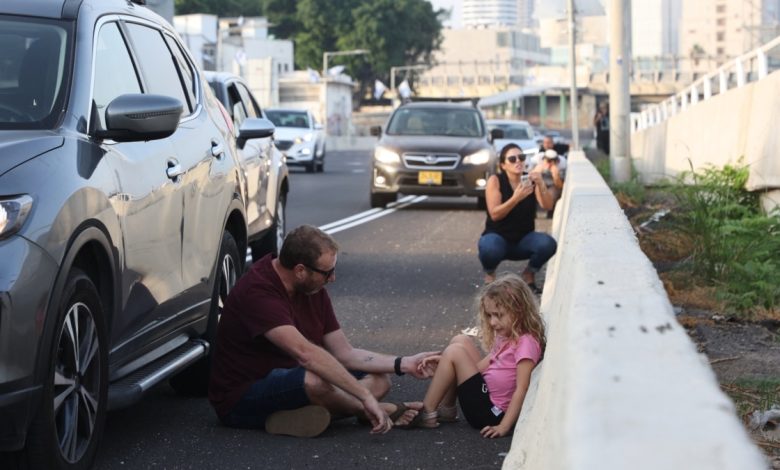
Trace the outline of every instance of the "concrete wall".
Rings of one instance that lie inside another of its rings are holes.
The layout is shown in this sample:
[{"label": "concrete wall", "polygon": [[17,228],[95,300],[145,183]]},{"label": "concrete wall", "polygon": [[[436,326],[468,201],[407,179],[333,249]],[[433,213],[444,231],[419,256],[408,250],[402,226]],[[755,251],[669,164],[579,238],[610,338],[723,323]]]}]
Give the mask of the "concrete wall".
[{"label": "concrete wall", "polygon": [[708,164],[718,166],[736,162],[738,158],[744,156],[745,162],[750,165],[750,177],[747,184],[748,190],[780,190],[780,133],[775,129],[780,119],[780,70],[763,79],[689,106],[686,110],[675,115],[662,123],[631,135],[631,150],[635,165],[645,182],[651,183],[663,178],[674,176],[681,171],[701,168]]},{"label": "concrete wall", "polygon": [[541,306],[547,326],[548,344],[543,361],[536,367],[505,463],[504,469],[556,470],[589,469],[599,470],[720,469],[746,470],[766,468],[763,458],[736,417],[734,406],[720,389],[713,371],[679,324],[653,266],[640,250],[635,235],[608,187],[581,151],[570,157],[564,194],[555,212],[552,231],[560,246],[548,269]]}]

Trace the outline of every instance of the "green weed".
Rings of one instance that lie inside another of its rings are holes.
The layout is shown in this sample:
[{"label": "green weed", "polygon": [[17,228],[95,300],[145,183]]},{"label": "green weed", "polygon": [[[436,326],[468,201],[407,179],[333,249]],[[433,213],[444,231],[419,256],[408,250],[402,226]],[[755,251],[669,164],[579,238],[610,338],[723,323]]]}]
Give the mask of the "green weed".
[{"label": "green weed", "polygon": [[669,189],[677,197],[678,207],[671,220],[676,229],[690,237],[692,241],[692,252],[687,267],[693,275],[718,288],[718,298],[739,313],[745,315],[757,308],[771,309],[780,303],[780,262],[776,255],[780,250],[780,218],[761,214],[759,196],[744,189],[748,176],[748,167],[740,161],[735,165],[726,165],[722,168],[708,167],[700,172],[685,172]]}]

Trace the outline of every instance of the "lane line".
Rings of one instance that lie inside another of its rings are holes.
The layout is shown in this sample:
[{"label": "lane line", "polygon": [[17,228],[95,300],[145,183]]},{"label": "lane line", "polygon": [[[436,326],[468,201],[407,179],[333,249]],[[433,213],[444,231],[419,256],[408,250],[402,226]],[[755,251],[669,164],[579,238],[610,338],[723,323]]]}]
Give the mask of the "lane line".
[{"label": "lane line", "polygon": [[[330,235],[374,220],[385,216],[416,203],[426,200],[429,196],[417,196],[409,195],[389,204],[384,208],[375,208],[317,227]],[[246,262],[251,262],[251,248],[247,250]]]},{"label": "lane line", "polygon": [[425,200],[429,196],[419,196],[410,201],[402,203],[390,208],[388,208],[377,213],[350,223],[339,226],[335,228],[323,231],[329,234],[333,234],[368,222],[385,216],[411,205]]}]

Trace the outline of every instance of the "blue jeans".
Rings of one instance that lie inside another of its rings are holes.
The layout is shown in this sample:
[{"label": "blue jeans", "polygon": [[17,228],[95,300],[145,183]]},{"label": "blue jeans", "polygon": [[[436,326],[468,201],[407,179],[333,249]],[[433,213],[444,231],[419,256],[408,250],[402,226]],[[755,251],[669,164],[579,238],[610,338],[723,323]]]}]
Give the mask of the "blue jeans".
[{"label": "blue jeans", "polygon": [[513,244],[497,233],[489,233],[482,235],[478,243],[479,259],[485,272],[489,274],[494,273],[501,261],[506,260],[516,261],[529,259],[528,268],[531,272],[536,272],[556,253],[557,243],[550,235],[540,232],[530,232],[518,242]]}]

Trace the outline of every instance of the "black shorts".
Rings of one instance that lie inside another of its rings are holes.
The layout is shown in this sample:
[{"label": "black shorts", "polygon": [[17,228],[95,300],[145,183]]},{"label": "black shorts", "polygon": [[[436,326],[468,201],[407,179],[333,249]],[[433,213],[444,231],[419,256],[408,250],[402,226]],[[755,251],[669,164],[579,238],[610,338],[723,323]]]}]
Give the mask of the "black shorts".
[{"label": "black shorts", "polygon": [[473,427],[480,430],[486,426],[494,426],[500,423],[504,415],[502,411],[491,402],[489,395],[488,388],[481,373],[477,373],[457,386],[457,394],[461,409],[468,423]]}]

